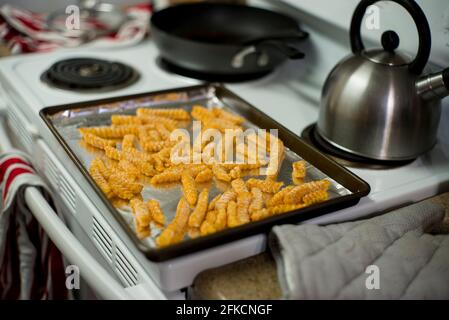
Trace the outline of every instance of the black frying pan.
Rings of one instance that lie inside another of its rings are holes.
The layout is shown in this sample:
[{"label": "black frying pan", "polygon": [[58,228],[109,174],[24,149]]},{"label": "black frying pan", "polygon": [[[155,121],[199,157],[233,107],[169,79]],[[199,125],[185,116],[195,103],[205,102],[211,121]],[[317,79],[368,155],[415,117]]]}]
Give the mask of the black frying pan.
[{"label": "black frying pan", "polygon": [[304,54],[297,50],[294,46],[309,35],[299,28],[297,21],[287,16],[267,10],[248,6],[211,3],[197,3],[173,6],[154,13],[151,19],[152,34],[153,38],[162,58],[175,66],[196,72],[229,75],[245,75],[267,73],[271,71],[287,59],[298,59],[303,58]]}]

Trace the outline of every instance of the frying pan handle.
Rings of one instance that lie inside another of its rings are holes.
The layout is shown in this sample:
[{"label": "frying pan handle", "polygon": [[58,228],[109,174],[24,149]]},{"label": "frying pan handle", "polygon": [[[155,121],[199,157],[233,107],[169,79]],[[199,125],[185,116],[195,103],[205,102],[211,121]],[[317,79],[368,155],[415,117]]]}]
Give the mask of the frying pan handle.
[{"label": "frying pan handle", "polygon": [[248,55],[255,54],[259,54],[257,64],[261,67],[266,66],[269,62],[269,56],[266,51],[276,50],[290,59],[301,59],[305,57],[304,53],[293,47],[289,45],[285,41],[279,40],[266,40],[250,46],[246,47],[236,54],[233,58],[231,62],[232,67],[238,69],[243,67],[245,59]]},{"label": "frying pan handle", "polygon": [[273,50],[273,49],[281,53],[290,59],[303,59],[305,56],[305,54],[294,47],[289,45],[289,44],[284,41],[278,40],[269,40],[258,43],[255,47],[259,52],[263,52],[269,50]]}]

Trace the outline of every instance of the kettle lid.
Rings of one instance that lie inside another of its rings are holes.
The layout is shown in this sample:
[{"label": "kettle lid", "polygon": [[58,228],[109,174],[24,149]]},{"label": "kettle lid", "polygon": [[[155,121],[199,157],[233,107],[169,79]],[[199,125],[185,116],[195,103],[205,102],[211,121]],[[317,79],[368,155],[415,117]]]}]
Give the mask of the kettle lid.
[{"label": "kettle lid", "polygon": [[382,49],[375,49],[371,50],[362,52],[362,56],[366,57],[366,58],[375,63],[391,66],[402,66],[410,64],[412,60],[412,57],[402,52],[392,52],[386,51]]},{"label": "kettle lid", "polygon": [[418,51],[416,56],[412,61],[402,53],[395,52],[399,45],[399,37],[393,30],[385,31],[382,36],[382,42],[383,50],[377,50],[365,51],[361,36],[361,27],[367,8],[382,0],[361,0],[355,10],[351,21],[350,32],[351,47],[354,54],[364,56],[368,59],[377,63],[393,66],[398,66],[407,64],[410,72],[417,75],[422,73],[430,57],[431,45],[431,36],[429,24],[424,13],[417,3],[413,0],[390,0],[402,6],[412,17],[418,30],[419,40]]},{"label": "kettle lid", "polygon": [[373,62],[385,65],[392,66],[399,66],[408,65],[412,60],[412,58],[404,53],[395,51],[398,47],[400,42],[399,37],[396,32],[390,30],[383,33],[382,35],[381,42],[384,49],[377,49],[366,51],[362,51],[362,55],[367,58]]}]

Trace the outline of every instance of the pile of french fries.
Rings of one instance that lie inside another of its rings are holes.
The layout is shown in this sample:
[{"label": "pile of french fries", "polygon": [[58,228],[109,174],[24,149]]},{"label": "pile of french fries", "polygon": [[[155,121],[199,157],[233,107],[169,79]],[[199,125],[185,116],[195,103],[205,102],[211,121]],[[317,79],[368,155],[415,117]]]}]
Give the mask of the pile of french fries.
[{"label": "pile of french fries", "polygon": [[[292,164],[291,185],[286,185],[277,179],[284,155],[283,141],[270,135],[261,148],[269,154],[268,161],[258,158],[250,163],[233,163],[213,161],[194,163],[175,163],[172,158],[172,153],[177,143],[170,138],[172,130],[188,127],[192,120],[201,121],[202,130],[213,129],[221,131],[242,129],[246,119],[219,107],[207,108],[198,105],[193,107],[190,113],[180,108],[173,109],[138,108],[135,115],[111,115],[111,126],[79,128],[83,143],[101,153],[91,162],[89,173],[98,186],[116,207],[131,207],[134,217],[136,234],[142,239],[151,235],[151,227],[163,228],[155,240],[158,247],[165,247],[183,241],[186,237],[193,238],[207,235],[302,208],[328,199],[329,180],[323,180],[304,182],[307,174],[305,161],[298,161]],[[175,217],[169,222],[157,199],[143,199],[142,190],[147,183],[155,187],[182,187],[183,195],[178,203]],[[258,179],[255,171],[270,165],[272,160],[277,160],[275,168],[267,172],[265,178]],[[200,143],[200,149],[204,150],[215,141],[207,140]],[[222,191],[210,200],[210,192],[213,186]],[[275,141],[276,148],[272,148]]]}]

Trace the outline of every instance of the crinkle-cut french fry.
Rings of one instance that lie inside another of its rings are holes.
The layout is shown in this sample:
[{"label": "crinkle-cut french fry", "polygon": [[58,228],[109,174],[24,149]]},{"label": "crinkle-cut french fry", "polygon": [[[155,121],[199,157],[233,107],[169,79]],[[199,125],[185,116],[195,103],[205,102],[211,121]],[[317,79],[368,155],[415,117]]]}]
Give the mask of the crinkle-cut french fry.
[{"label": "crinkle-cut french fry", "polygon": [[100,149],[104,149],[106,145],[107,146],[114,147],[116,143],[115,141],[105,139],[97,136],[93,134],[87,132],[82,134],[83,140],[88,144],[92,146]]},{"label": "crinkle-cut french fry", "polygon": [[204,121],[203,120],[205,128],[210,129],[216,129],[221,131],[224,132],[227,130],[235,130],[242,129],[242,127],[232,122],[226,120],[214,118],[211,118]]},{"label": "crinkle-cut french fry", "polygon": [[133,199],[134,195],[138,194],[142,191],[143,185],[141,184],[130,181],[124,174],[120,173],[112,173],[109,179],[109,184],[111,188],[115,195],[123,199]]},{"label": "crinkle-cut french fry", "polygon": [[227,163],[220,165],[226,169],[229,169],[240,168],[240,170],[248,170],[257,169],[267,164],[261,161],[253,164],[249,163],[233,164],[225,164]]},{"label": "crinkle-cut french fry", "polygon": [[214,226],[217,231],[220,231],[226,228],[227,226],[227,205],[226,208],[218,210],[217,212],[216,219]]},{"label": "crinkle-cut french fry", "polygon": [[231,185],[235,192],[238,194],[244,193],[249,191],[247,187],[246,188],[246,183],[241,179],[236,179],[231,182]]},{"label": "crinkle-cut french fry", "polygon": [[215,203],[215,210],[217,211],[215,224],[214,225],[217,230],[221,230],[226,227],[227,219],[227,213],[226,215],[227,206],[228,202],[234,200],[236,197],[236,192],[231,189],[226,191],[221,195],[221,196],[219,200]]},{"label": "crinkle-cut french fry", "polygon": [[119,161],[121,157],[120,156],[121,152],[115,148],[114,147],[106,146],[104,149],[106,157],[110,158],[111,159]]},{"label": "crinkle-cut french fry", "polygon": [[98,186],[106,196],[107,198],[111,198],[113,195],[113,193],[110,185],[103,175],[101,173],[98,167],[91,167],[89,171],[89,172],[91,176]]},{"label": "crinkle-cut french fry", "polygon": [[276,138],[276,143],[274,143],[275,148],[270,150],[269,160],[269,164],[267,168],[267,175],[275,176],[277,177],[281,168],[285,155],[285,148],[283,143],[280,139]]},{"label": "crinkle-cut french fry", "polygon": [[205,217],[208,208],[208,204],[209,190],[205,187],[201,192],[198,197],[198,202],[189,219],[189,226],[192,227],[199,228],[201,225]]},{"label": "crinkle-cut french fry", "polygon": [[245,224],[249,222],[250,218],[248,210],[251,203],[252,196],[249,192],[245,192],[237,195],[237,217],[240,225],[241,224]]},{"label": "crinkle-cut french fry", "polygon": [[272,198],[270,198],[267,202],[267,206],[270,207],[271,207],[284,204],[284,196],[294,188],[294,186],[287,186],[279,191],[275,194],[274,194]]},{"label": "crinkle-cut french fry", "polygon": [[93,127],[79,128],[80,133],[82,134],[86,133],[90,133],[102,138],[109,139],[118,139],[122,138],[127,134],[132,134],[137,135],[139,126],[133,125],[119,125],[121,126],[99,127]]},{"label": "crinkle-cut french fry", "polygon": [[263,209],[255,212],[251,214],[251,220],[254,221],[259,221],[270,217],[276,215],[289,212],[303,208],[307,206],[308,205],[302,204],[292,205],[281,204],[283,205],[279,205],[272,207]]},{"label": "crinkle-cut french fry", "polygon": [[145,123],[139,118],[135,116],[131,115],[112,115],[111,118],[111,123],[114,125],[141,125]]},{"label": "crinkle-cut french fry", "polygon": [[219,165],[213,165],[212,169],[213,171],[213,173],[216,179],[222,181],[229,182],[231,181],[231,177],[226,170],[225,170],[223,166]]},{"label": "crinkle-cut french fry", "polygon": [[180,236],[181,240],[183,238],[187,228],[187,224],[189,220],[190,212],[190,208],[189,203],[188,203],[186,198],[182,197],[179,201],[177,206],[176,209],[176,213],[175,217],[171,223],[170,222],[171,227],[175,230],[178,236]]},{"label": "crinkle-cut french fry", "polygon": [[199,228],[195,228],[191,227],[189,228],[188,229],[187,234],[190,239],[195,239],[201,236],[200,230]]},{"label": "crinkle-cut french fry", "polygon": [[289,212],[300,209],[308,206],[304,204],[295,204],[291,205],[285,204],[283,205],[281,205],[273,207],[268,208],[270,215],[276,215]]},{"label": "crinkle-cut french fry", "polygon": [[277,182],[270,180],[261,180],[253,178],[252,178],[247,181],[247,186],[250,188],[258,188],[262,191],[268,193],[277,193],[282,186],[283,186],[283,182]]},{"label": "crinkle-cut french fry", "polygon": [[245,122],[246,121],[245,118],[242,117],[234,114],[221,108],[214,107],[212,110],[213,115],[218,118],[221,118],[236,124],[241,124]]},{"label": "crinkle-cut french fry", "polygon": [[138,167],[129,161],[125,160],[120,160],[118,166],[121,169],[126,173],[126,175],[130,176],[133,178],[137,178],[141,173],[141,172]]},{"label": "crinkle-cut french fry", "polygon": [[191,116],[196,120],[203,121],[203,122],[215,117],[211,110],[199,105],[194,105],[191,112]]},{"label": "crinkle-cut french fry", "polygon": [[173,167],[175,168],[170,168],[165,170],[164,172],[154,175],[151,180],[151,183],[155,185],[160,184],[176,182],[178,182],[181,180],[181,176],[184,169],[181,167]]},{"label": "crinkle-cut french fry", "polygon": [[176,120],[190,120],[190,116],[188,112],[183,109],[179,108],[174,109],[174,108],[169,109],[147,108],[138,108],[137,111],[137,116],[159,116],[168,118]]},{"label": "crinkle-cut french fry", "polygon": [[303,198],[303,200],[304,204],[309,205],[311,205],[317,203],[322,202],[328,199],[328,194],[327,190],[319,190],[306,194]]},{"label": "crinkle-cut french fry", "polygon": [[230,201],[227,206],[227,226],[230,228],[236,227],[240,225],[239,220],[237,214],[237,205],[235,201]]},{"label": "crinkle-cut french fry", "polygon": [[159,123],[164,125],[168,130],[173,130],[177,128],[178,126],[178,121],[166,117],[160,116],[141,115],[137,117],[142,121],[143,124],[155,124]]},{"label": "crinkle-cut french fry", "polygon": [[330,181],[326,180],[320,180],[318,181],[314,181],[302,184],[293,188],[293,189],[284,196],[284,204],[298,204],[302,202],[303,198],[306,194],[320,190],[327,190],[330,185]]},{"label": "crinkle-cut french fry", "polygon": [[296,183],[294,184],[298,184],[302,182],[306,175],[306,162],[303,160],[299,160],[301,161],[294,162],[292,165],[292,181]]},{"label": "crinkle-cut french fry", "polygon": [[196,175],[195,180],[196,183],[202,183],[209,182],[213,177],[213,173],[211,169],[207,168],[205,168],[205,169],[201,171]]},{"label": "crinkle-cut french fry", "polygon": [[198,195],[196,184],[194,179],[190,172],[188,170],[184,170],[181,175],[181,180],[183,192],[184,196],[189,204],[193,207],[195,205],[197,201]]},{"label": "crinkle-cut french fry", "polygon": [[147,202],[147,205],[150,211],[153,221],[160,225],[165,225],[165,216],[160,206],[160,203],[156,200],[152,199]]},{"label": "crinkle-cut french fry", "polygon": [[128,134],[123,137],[121,148],[123,150],[127,150],[134,149],[135,147],[136,136],[132,134]]},{"label": "crinkle-cut french fry", "polygon": [[163,247],[182,241],[186,231],[187,223],[189,218],[190,212],[190,208],[188,203],[183,196],[178,203],[175,217],[172,221],[156,240],[156,242],[159,247]]},{"label": "crinkle-cut french fry", "polygon": [[171,222],[175,227],[178,233],[184,233],[186,230],[187,225],[191,210],[189,204],[186,199],[183,196],[178,203],[178,204],[175,217],[173,221]]},{"label": "crinkle-cut french fry", "polygon": [[264,200],[262,191],[258,188],[252,188],[251,192],[252,198],[251,203],[248,210],[250,214],[251,214],[262,209],[264,205]]},{"label": "crinkle-cut french fry", "polygon": [[165,247],[177,243],[175,242],[179,242],[182,240],[177,234],[176,230],[173,229],[175,228],[170,228],[170,226],[169,226],[163,230],[156,240],[156,243],[158,247]]},{"label": "crinkle-cut french fry", "polygon": [[139,151],[135,149],[123,150],[124,151],[116,150],[118,149],[112,147],[106,146],[105,149],[105,154],[108,158],[119,161],[120,160],[126,160],[132,162],[133,164],[138,165],[144,162],[153,162],[153,160],[152,156]]},{"label": "crinkle-cut french fry", "polygon": [[229,173],[232,179],[237,179],[241,178],[242,174],[242,170],[239,166],[235,166],[237,167],[232,168]]},{"label": "crinkle-cut french fry", "polygon": [[97,168],[101,174],[102,174],[105,179],[108,179],[111,173],[111,169],[107,167],[103,161],[98,157],[97,157],[93,159],[91,163],[91,168]]},{"label": "crinkle-cut french fry", "polygon": [[145,227],[149,226],[151,221],[151,215],[147,205],[140,199],[136,198],[134,198],[130,200],[130,207],[132,208],[136,222],[139,225]]},{"label": "crinkle-cut french fry", "polygon": [[221,195],[222,194],[219,194],[217,195],[213,198],[209,204],[208,209],[208,211],[215,210],[215,206],[217,201],[220,199]]},{"label": "crinkle-cut french fry", "polygon": [[205,236],[217,232],[216,227],[215,229],[214,223],[208,222],[210,221],[205,220],[202,224],[200,228],[200,232],[201,236]]},{"label": "crinkle-cut french fry", "polygon": [[159,152],[161,150],[166,147],[172,146],[174,145],[172,141],[156,141],[150,140],[144,139],[146,140],[140,140],[141,148],[147,152],[151,152],[151,153],[155,152]]},{"label": "crinkle-cut french fry", "polygon": [[111,174],[109,178],[110,179],[112,175],[114,176],[113,179],[115,179],[117,181],[120,179],[127,182],[134,182],[136,181],[136,177],[125,172],[117,166],[112,168],[111,169]]}]

